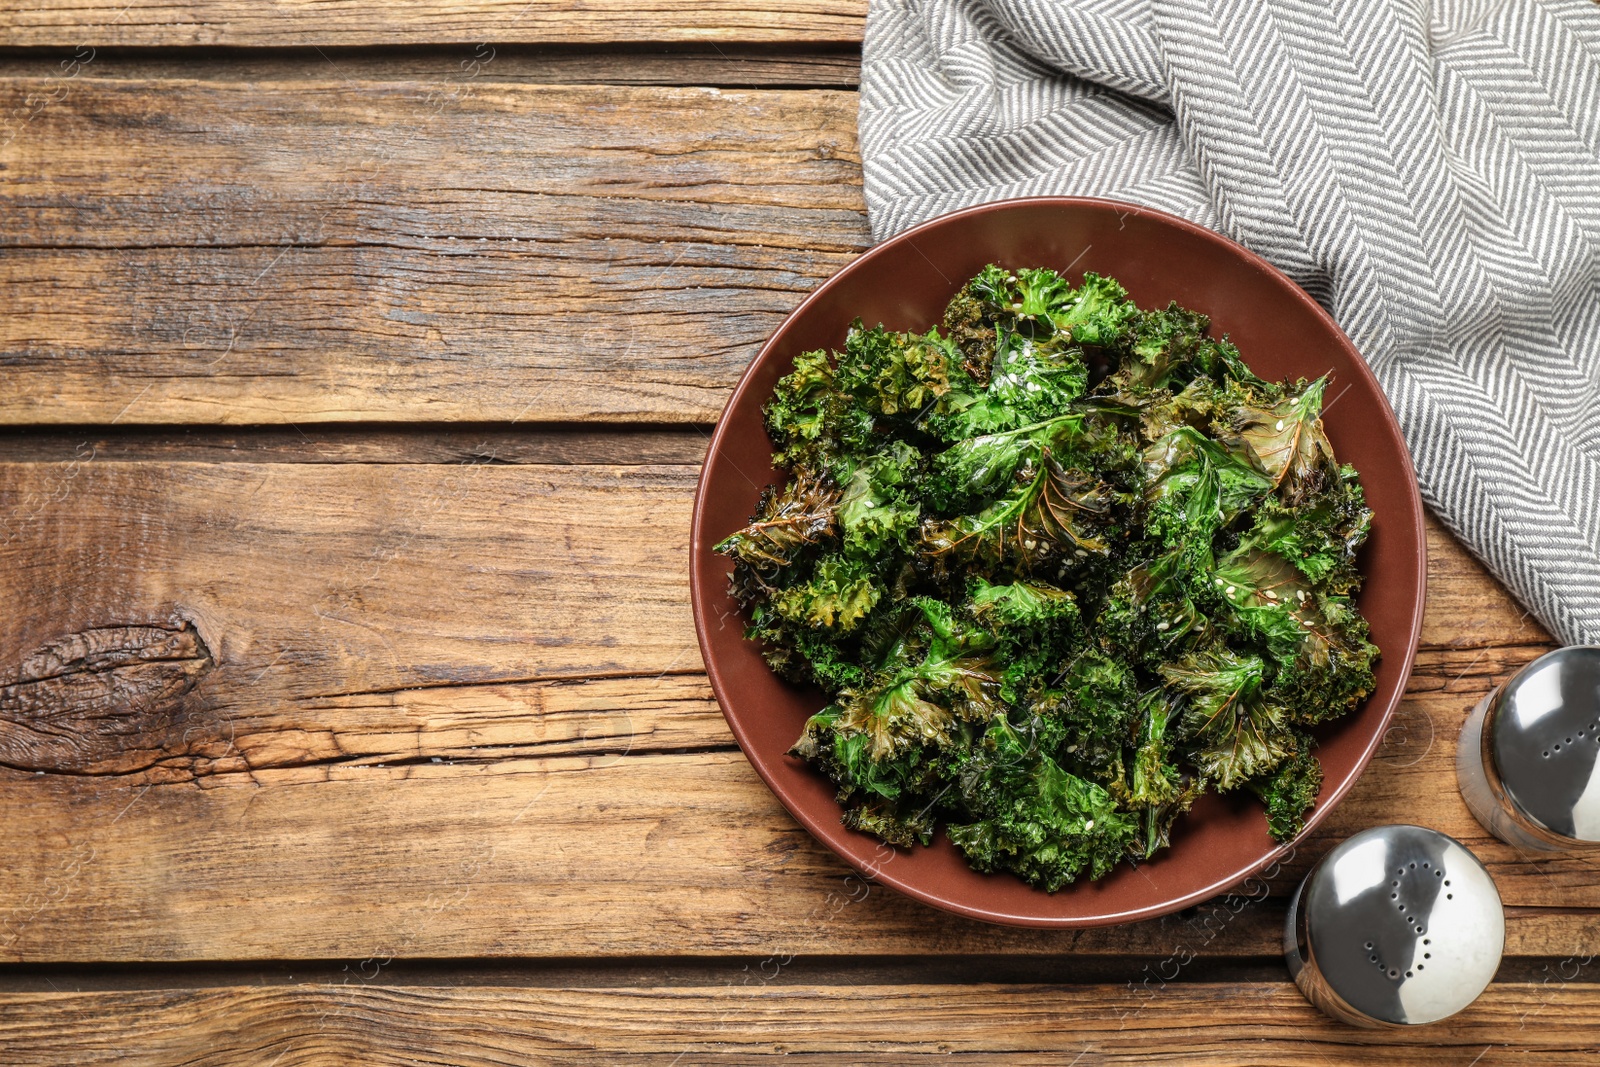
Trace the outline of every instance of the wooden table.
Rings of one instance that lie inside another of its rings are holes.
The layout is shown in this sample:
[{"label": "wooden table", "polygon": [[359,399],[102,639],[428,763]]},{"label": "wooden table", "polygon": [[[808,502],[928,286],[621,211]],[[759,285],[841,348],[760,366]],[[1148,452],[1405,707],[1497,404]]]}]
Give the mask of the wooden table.
[{"label": "wooden table", "polygon": [[[1376,761],[1322,831],[1264,885],[1155,923],[1085,932],[1028,932],[958,920],[861,881],[796,827],[737,751],[706,685],[689,618],[688,507],[710,424],[761,341],[806,292],[868,245],[854,127],[861,0],[337,0],[36,3],[0,11],[0,194],[3,198],[0,439],[0,1063],[214,1064],[901,1063],[941,1055],[981,1063],[1572,1063],[1600,1042],[1600,866],[1588,858],[1525,859],[1485,837],[1456,794],[1451,761],[1458,723],[1486,689],[1551,645],[1548,637],[1438,525],[1430,526],[1430,606],[1411,691]],[[1287,981],[1278,950],[1285,895],[1317,854],[1360,827],[1404,819],[1456,834],[1490,864],[1508,906],[1508,961],[1488,994],[1450,1023],[1403,1034],[1362,1032],[1325,1021]]]}]

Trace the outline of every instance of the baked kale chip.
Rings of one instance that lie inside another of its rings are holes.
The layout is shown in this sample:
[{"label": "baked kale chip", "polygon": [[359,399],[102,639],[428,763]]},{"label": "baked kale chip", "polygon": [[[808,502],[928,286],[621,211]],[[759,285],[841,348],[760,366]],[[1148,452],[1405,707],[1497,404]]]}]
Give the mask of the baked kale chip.
[{"label": "baked kale chip", "polygon": [[1273,838],[1293,838],[1322,786],[1312,729],[1353,711],[1372,689],[1377,652],[1354,602],[1363,581],[1357,558],[1372,522],[1355,470],[1337,462],[1320,420],[1327,380],[1270,383],[1257,377],[1203,315],[1180,307],[1140,310],[1115,280],[1088,273],[1077,286],[1054,270],[987,267],[955,294],[938,326],[921,335],[853,324],[840,351],[802,354],[765,405],[766,423],[785,482],[767,488],[749,524],[717,546],[733,560],[732,593],[749,616],[747,632],[782,678],[820,686],[830,703],[808,721],[793,750],[836,784],[845,824],[903,848],[929,844],[940,828],[978,871],[1008,871],[1047,891],[1156,855],[1199,795],[1245,788],[1262,801]]}]

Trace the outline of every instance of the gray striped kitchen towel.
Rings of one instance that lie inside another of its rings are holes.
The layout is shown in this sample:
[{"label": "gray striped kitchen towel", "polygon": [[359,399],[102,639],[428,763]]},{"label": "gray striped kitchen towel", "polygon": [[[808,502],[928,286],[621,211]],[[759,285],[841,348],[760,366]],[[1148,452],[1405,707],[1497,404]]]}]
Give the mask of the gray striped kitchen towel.
[{"label": "gray striped kitchen towel", "polygon": [[864,53],[860,121],[867,201],[874,233],[880,239],[941,212],[987,200],[1046,193],[1108,196],[1164,209],[1226,233],[1273,262],[1327,307],[1368,360],[1398,413],[1429,505],[1556,635],[1568,642],[1600,644],[1600,5],[1586,0],[871,0]]}]

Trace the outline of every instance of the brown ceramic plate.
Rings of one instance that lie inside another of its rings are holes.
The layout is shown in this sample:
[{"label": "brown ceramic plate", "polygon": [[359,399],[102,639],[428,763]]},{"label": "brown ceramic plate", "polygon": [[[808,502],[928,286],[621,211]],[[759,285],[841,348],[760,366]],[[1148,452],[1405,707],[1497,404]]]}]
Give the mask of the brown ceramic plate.
[{"label": "brown ceramic plate", "polygon": [[1269,837],[1261,807],[1251,798],[1206,796],[1176,825],[1172,847],[1139,868],[1124,865],[1099,882],[1081,882],[1049,895],[1011,876],[973,872],[941,832],[932,847],[899,852],[842,825],[832,783],[787,752],[808,717],[823,705],[820,693],[781,682],[742,635],[743,619],[726,591],[731,564],[711,547],[747,522],[763,486],[776,479],[760,408],[801,351],[841,348],[847,326],[856,317],[897,330],[924,330],[937,322],[955,290],[985,265],[1049,266],[1076,276],[1086,269],[1117,278],[1142,307],[1178,303],[1210,315],[1215,333],[1230,335],[1253,370],[1269,380],[1333,374],[1324,422],[1339,459],[1357,467],[1376,519],[1361,562],[1367,580],[1358,603],[1382,652],[1375,691],[1360,710],[1319,733],[1325,783],[1308,825],[1320,823],[1356,780],[1380,742],[1410,674],[1423,614],[1426,561],[1421,504],[1412,465],[1392,411],[1361,357],[1326,313],[1282,273],[1229,239],[1171,215],[1126,204],[1083,198],[1033,198],[989,204],[943,216],[874,247],[821,286],[782,324],[742,377],[716,429],[698,487],[692,530],[691,587],[696,628],[711,683],[734,735],[757,772],[796,819],[847,862],[885,884],[933,905],[987,921],[1038,927],[1106,926],[1170,913],[1227,890],[1269,865],[1286,850]]}]

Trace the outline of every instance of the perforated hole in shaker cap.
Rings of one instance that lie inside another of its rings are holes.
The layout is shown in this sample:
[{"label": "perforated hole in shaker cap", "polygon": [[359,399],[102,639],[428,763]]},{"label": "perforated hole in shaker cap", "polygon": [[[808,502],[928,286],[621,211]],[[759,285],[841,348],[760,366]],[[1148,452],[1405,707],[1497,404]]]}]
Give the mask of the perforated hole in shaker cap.
[{"label": "perforated hole in shaker cap", "polygon": [[[1442,864],[1436,866],[1429,861],[1407,863],[1395,869],[1395,877],[1389,882],[1390,896],[1398,913],[1403,915],[1412,938],[1410,945],[1397,953],[1405,959],[1389,960],[1383,958],[1386,953],[1378,946],[1378,938],[1364,940],[1368,960],[1379,972],[1392,981],[1414,977],[1416,973],[1425,970],[1425,964],[1417,960],[1417,942],[1431,946],[1431,938],[1424,937],[1427,931],[1416,916],[1418,895],[1426,902],[1437,895],[1436,883],[1423,879],[1438,879],[1447,887],[1450,883]],[[1423,960],[1432,958],[1431,951],[1420,953]],[[1391,953],[1394,949],[1392,935],[1388,939]],[[1408,902],[1413,906],[1408,914]]]},{"label": "perforated hole in shaker cap", "polygon": [[1596,743],[1600,743],[1600,717],[1593,719],[1585,726],[1577,730],[1575,735],[1565,737],[1563,742],[1554,744],[1542,751],[1542,757],[1548,759],[1555,753],[1559,753],[1564,745],[1570,748],[1575,742],[1584,740],[1586,736],[1592,734]]}]

